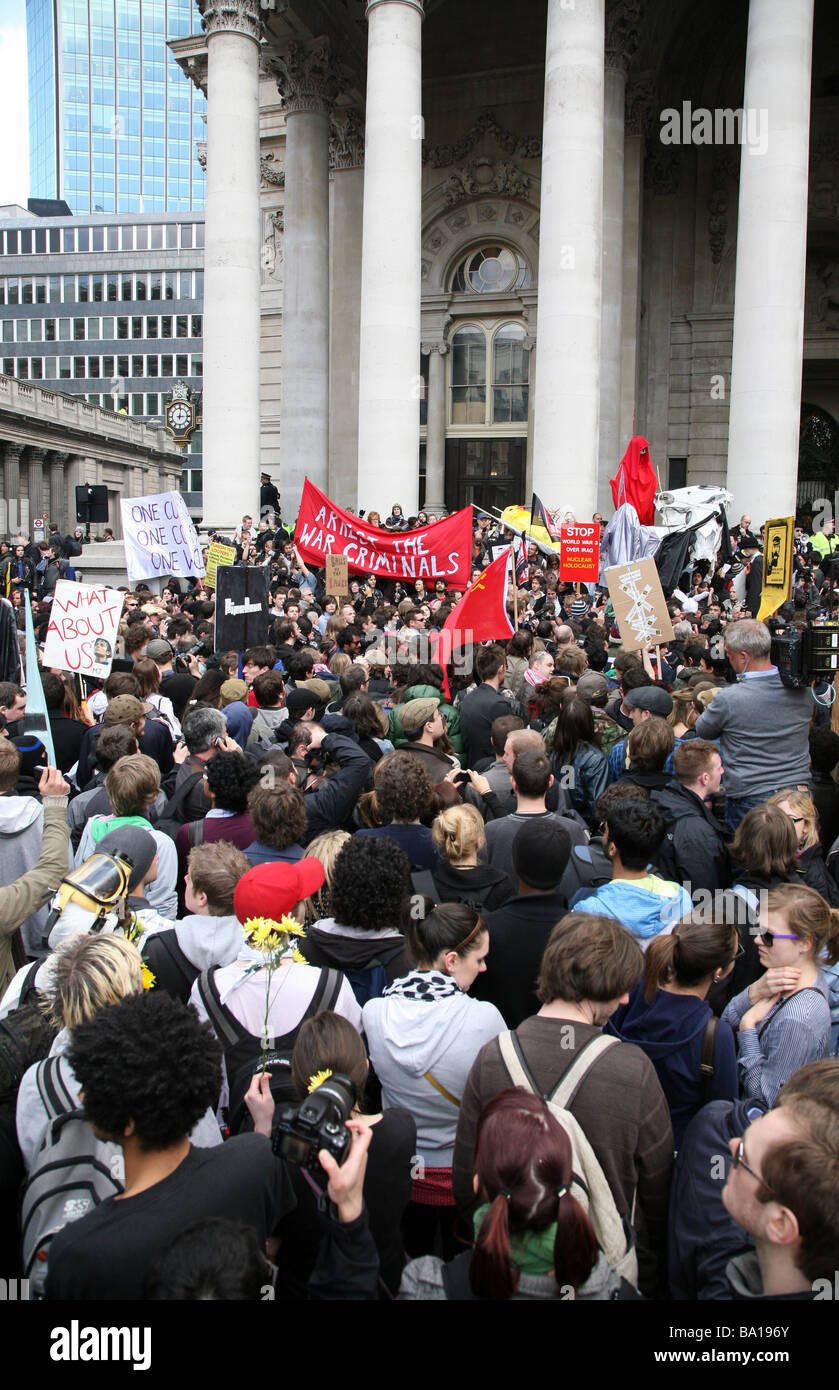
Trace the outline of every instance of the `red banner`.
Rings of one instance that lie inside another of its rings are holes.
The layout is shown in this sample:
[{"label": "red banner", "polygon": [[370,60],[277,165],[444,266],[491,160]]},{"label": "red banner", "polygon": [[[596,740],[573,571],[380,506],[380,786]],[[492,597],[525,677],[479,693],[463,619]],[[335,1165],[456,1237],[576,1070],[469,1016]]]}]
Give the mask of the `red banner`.
[{"label": "red banner", "polygon": [[318,566],[323,566],[327,555],[346,555],[350,572],[383,575],[396,580],[445,579],[450,587],[466,588],[471,574],[473,522],[471,507],[464,508],[445,520],[407,532],[391,531],[368,526],[357,516],[336,506],[306,478],[295,531],[295,542],[303,559]]},{"label": "red banner", "polygon": [[597,582],[599,577],[600,557],[600,525],[596,523],[562,525],[561,529],[560,580],[567,582]]}]

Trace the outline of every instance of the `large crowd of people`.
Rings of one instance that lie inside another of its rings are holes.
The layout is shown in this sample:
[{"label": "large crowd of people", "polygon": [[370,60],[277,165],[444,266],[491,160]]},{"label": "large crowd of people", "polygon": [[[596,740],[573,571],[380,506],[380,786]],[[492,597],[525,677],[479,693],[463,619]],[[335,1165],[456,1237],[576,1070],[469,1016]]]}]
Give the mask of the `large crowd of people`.
[{"label": "large crowd of people", "polygon": [[[668,596],[674,637],[658,654],[637,650],[618,629],[606,588],[560,582],[557,551],[534,543],[506,603],[515,635],[470,646],[444,669],[431,642],[463,595],[449,587],[361,574],[335,595],[270,513],[227,536],[239,564],[265,566],[270,589],[266,641],[240,652],[216,647],[214,591],[198,578],[124,586],[117,655],[105,681],[42,668],[44,725],[26,715],[36,673],[20,668],[0,689],[0,1275],[25,1278],[47,1300],[286,1299],[762,1300],[815,1298],[839,1265],[839,741],[832,727],[831,685],[789,685],[772,642],[833,617],[835,535],[797,525],[791,598],[766,622],[758,621],[763,539],[744,515],[715,559],[689,564]],[[0,603],[13,607],[22,642],[25,589],[42,646],[56,580],[83,576],[81,539],[52,530],[48,541],[0,543]],[[475,514],[473,579],[508,535],[491,517]],[[401,531],[436,520],[394,507],[365,521]]]}]

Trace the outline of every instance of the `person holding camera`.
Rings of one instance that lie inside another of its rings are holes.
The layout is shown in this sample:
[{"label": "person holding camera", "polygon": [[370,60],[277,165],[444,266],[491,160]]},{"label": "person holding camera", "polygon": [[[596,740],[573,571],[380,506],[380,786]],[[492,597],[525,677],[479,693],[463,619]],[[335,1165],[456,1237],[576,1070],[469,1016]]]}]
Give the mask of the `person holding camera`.
[{"label": "person holding camera", "polygon": [[787,688],[771,658],[771,634],[766,624],[751,618],[730,624],[725,632],[725,651],[739,683],[718,691],[713,702],[698,719],[694,730],[700,739],[719,740],[720,755],[726,770],[726,822],[732,833],[749,810],[767,800],[773,793],[810,781],[809,729],[812,707],[809,689]]},{"label": "person holding camera", "polygon": [[[371,1138],[362,1196],[379,1258],[381,1296],[396,1298],[405,1261],[401,1232],[402,1217],[411,1194],[411,1171],[416,1150],[416,1122],[407,1110],[394,1106],[379,1114],[365,1103],[370,1064],[363,1040],[355,1029],[339,1015],[326,1010],[302,1024],[292,1054],[291,1073],[299,1102],[276,1111],[266,1074],[255,1074],[245,1098],[256,1132],[272,1139],[277,1153],[288,1161],[289,1176],[298,1207],[284,1222],[278,1265],[278,1287],[286,1298],[305,1300],[321,1237],[318,1192],[325,1178],[317,1156],[323,1148],[331,1153],[335,1133],[324,1127],[357,1121],[370,1129]],[[345,1162],[346,1144],[339,1133],[343,1150],[333,1154],[339,1163]]]}]

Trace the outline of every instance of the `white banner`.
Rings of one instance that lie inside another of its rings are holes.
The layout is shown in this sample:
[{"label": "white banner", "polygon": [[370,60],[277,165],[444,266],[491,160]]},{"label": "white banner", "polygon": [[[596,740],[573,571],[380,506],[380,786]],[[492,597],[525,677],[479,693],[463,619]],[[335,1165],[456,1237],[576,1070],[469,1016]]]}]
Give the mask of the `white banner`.
[{"label": "white banner", "polygon": [[58,580],[53,598],[42,661],[44,667],[87,674],[104,680],[110,673],[123,601],[122,593],[113,589],[65,580]]},{"label": "white banner", "polygon": [[205,575],[199,539],[182,496],[174,491],[138,498],[120,500],[127,572],[130,582],[157,576]]}]

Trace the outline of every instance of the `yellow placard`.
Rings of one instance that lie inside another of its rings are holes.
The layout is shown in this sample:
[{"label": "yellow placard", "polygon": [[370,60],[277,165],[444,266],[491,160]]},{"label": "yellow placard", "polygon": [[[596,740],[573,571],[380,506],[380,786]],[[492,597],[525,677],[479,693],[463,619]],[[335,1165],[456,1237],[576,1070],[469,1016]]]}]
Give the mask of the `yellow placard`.
[{"label": "yellow placard", "polygon": [[765,521],[764,532],[763,573],[760,608],[756,616],[761,621],[775,612],[789,599],[791,591],[793,547],[794,517],[790,516]]},{"label": "yellow placard", "polygon": [[212,541],[208,547],[206,566],[206,573],[204,581],[205,587],[215,589],[216,569],[221,566],[231,566],[235,563],[236,553],[235,547]]}]

